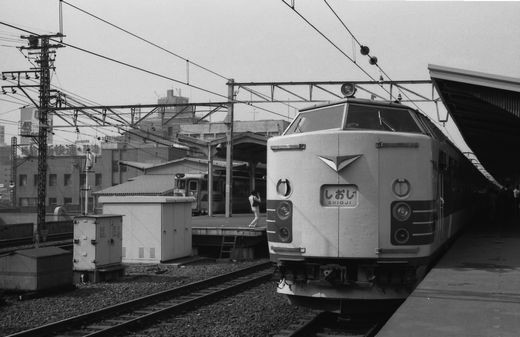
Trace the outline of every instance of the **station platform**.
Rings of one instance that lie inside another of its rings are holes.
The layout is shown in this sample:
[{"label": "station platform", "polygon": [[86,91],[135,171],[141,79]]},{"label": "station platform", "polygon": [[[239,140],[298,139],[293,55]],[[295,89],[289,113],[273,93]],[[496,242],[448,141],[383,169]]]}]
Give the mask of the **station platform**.
[{"label": "station platform", "polygon": [[192,217],[192,245],[198,249],[199,253],[206,254],[216,255],[222,258],[226,257],[238,259],[250,259],[267,255],[266,215],[262,213],[256,227],[252,228],[248,227],[255,216],[251,213],[248,214],[235,214],[227,218],[223,215],[210,216],[196,216]]},{"label": "station platform", "polygon": [[398,309],[376,336],[381,337],[413,336],[418,337],[441,336],[445,337],[458,336],[487,337],[491,336],[512,337],[520,336],[520,219],[516,218],[505,225],[490,224],[467,228],[414,291]]},{"label": "station platform", "polygon": [[245,214],[234,214],[230,217],[225,217],[224,215],[204,216],[192,216],[192,234],[195,235],[234,235],[233,234],[245,236],[258,236],[263,234],[261,233],[266,231],[266,214],[261,214],[257,225],[254,229],[248,227],[255,216],[251,213],[247,213]]}]

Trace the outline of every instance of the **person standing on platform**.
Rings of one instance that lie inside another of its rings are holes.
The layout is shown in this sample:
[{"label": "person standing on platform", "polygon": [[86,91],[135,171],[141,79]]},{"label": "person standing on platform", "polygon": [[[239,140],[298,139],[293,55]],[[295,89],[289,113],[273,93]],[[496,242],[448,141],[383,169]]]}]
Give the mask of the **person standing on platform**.
[{"label": "person standing on platform", "polygon": [[251,206],[251,210],[253,211],[255,217],[249,225],[250,228],[255,228],[258,223],[260,213],[260,209],[259,209],[261,201],[260,195],[257,191],[253,190],[250,194],[249,198],[249,202]]}]

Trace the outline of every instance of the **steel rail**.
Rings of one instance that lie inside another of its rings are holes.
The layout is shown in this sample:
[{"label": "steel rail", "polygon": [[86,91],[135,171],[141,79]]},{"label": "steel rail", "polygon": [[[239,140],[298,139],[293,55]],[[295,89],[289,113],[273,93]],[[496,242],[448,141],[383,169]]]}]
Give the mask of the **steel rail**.
[{"label": "steel rail", "polygon": [[156,293],[87,313],[12,334],[5,337],[27,337],[60,335],[65,336],[69,335],[67,330],[70,330],[70,335],[79,336],[80,332],[84,336],[92,336],[113,335],[118,331],[125,330],[149,320],[153,320],[160,316],[197,305],[228,293],[237,291],[241,288],[249,286],[254,283],[272,278],[272,271],[265,270],[272,265],[269,261],[233,272],[190,283],[186,285]]},{"label": "steel rail", "polygon": [[276,337],[299,337],[320,336],[329,335],[339,337],[339,336],[352,337],[373,337],[378,332],[382,325],[386,321],[386,317],[380,317],[376,314],[367,314],[360,316],[343,318],[338,314],[325,311],[318,312],[313,316],[308,316],[299,320],[298,324],[293,324],[273,336]]}]

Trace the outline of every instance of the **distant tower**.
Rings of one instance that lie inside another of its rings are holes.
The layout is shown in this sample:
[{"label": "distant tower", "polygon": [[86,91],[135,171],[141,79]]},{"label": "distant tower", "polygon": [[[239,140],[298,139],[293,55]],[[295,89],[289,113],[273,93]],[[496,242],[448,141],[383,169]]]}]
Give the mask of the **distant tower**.
[{"label": "distant tower", "polygon": [[[159,110],[159,114],[162,120],[167,121],[174,124],[191,123],[194,121],[194,107],[180,106],[175,106],[173,107],[167,107]],[[180,104],[189,103],[189,98],[180,96],[180,90],[178,96],[175,95],[173,89],[169,89],[171,90],[167,90],[167,96],[158,99],[158,104]],[[171,120],[169,119],[174,118]]]}]

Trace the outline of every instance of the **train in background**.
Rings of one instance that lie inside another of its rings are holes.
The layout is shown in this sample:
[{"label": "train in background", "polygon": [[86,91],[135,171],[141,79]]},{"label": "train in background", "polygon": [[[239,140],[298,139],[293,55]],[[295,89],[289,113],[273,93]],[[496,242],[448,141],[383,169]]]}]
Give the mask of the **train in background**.
[{"label": "train in background", "polygon": [[[174,191],[174,195],[183,196],[193,196],[195,200],[192,205],[192,213],[199,215],[208,213],[208,175],[205,173],[180,173],[175,175]],[[250,192],[250,181],[248,172],[239,170],[233,171],[232,200],[232,212],[237,213],[250,213],[251,209],[248,199]],[[225,213],[225,188],[226,178],[225,173],[218,170],[214,173],[213,180],[213,207],[212,209],[214,213]],[[260,207],[265,211],[265,193],[266,189],[265,172],[259,171],[255,178],[255,189],[260,192],[261,196],[264,196],[263,201]]]},{"label": "train in background", "polygon": [[372,300],[391,299],[399,301],[406,298],[424,276],[428,267],[471,217],[474,191],[488,184],[487,180],[426,116],[398,102],[346,98],[340,101],[301,110],[283,134],[267,141],[267,233],[270,259],[277,264],[280,277],[277,292],[288,296],[292,303],[312,306],[346,312],[353,303],[368,303]]}]

